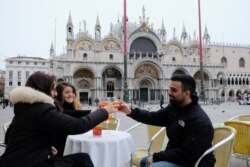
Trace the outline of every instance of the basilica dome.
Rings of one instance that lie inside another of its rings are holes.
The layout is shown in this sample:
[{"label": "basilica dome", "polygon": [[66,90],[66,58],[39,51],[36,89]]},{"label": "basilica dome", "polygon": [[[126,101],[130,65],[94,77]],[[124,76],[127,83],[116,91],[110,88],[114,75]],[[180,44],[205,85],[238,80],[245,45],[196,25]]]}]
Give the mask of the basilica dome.
[{"label": "basilica dome", "polygon": [[[112,33],[118,35],[118,36],[122,36],[123,34],[123,20],[122,22],[118,21],[113,27],[112,29]],[[128,36],[130,34],[137,29],[137,27],[136,23],[132,23],[128,21],[127,22],[127,32]]]}]

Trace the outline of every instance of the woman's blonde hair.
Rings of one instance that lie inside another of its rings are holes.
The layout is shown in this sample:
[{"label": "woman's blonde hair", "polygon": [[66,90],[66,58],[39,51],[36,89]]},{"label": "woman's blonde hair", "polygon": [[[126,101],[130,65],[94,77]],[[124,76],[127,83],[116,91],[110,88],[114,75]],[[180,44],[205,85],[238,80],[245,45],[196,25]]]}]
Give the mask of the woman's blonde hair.
[{"label": "woman's blonde hair", "polygon": [[76,97],[73,102],[73,106],[75,110],[82,110],[83,107],[79,99]]}]

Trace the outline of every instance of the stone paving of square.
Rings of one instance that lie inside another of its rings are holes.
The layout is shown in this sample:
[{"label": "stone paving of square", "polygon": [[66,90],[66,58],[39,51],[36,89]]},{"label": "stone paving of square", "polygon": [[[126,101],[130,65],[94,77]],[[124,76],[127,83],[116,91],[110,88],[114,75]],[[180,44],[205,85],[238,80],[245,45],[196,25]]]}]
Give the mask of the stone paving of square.
[{"label": "stone paving of square", "polygon": [[[250,105],[240,105],[236,102],[229,102],[227,103],[223,103],[219,105],[202,105],[203,108],[206,112],[212,121],[213,124],[220,124],[224,122],[226,120],[235,116],[242,115],[250,114]],[[147,126],[143,125],[131,132],[132,135],[135,142],[136,147],[146,147],[147,145],[146,127]],[[0,104],[0,141],[4,141],[3,125],[7,122],[12,120],[13,114],[13,108],[7,107],[4,110]],[[122,113],[116,113],[117,117],[119,118],[121,123],[119,129],[120,130],[125,130],[137,123],[137,122],[128,117]],[[236,158],[232,158],[231,161],[230,167],[241,167],[246,166],[245,160],[243,160]],[[160,109],[160,105],[144,105],[144,108],[153,111]],[[0,155],[3,153],[4,149],[0,147]],[[85,103],[84,105],[85,109],[90,108],[95,108],[93,107],[88,107]]]}]

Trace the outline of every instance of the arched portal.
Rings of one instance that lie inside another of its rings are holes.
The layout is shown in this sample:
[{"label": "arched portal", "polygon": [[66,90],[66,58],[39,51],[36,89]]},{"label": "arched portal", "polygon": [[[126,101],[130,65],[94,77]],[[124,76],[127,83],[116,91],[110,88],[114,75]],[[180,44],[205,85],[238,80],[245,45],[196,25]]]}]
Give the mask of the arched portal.
[{"label": "arched portal", "polygon": [[143,101],[144,102],[155,102],[159,100],[161,94],[163,94],[161,85],[161,76],[162,76],[160,68],[155,64],[152,62],[148,61],[142,63],[137,66],[134,72],[134,76],[135,80],[134,79],[135,88],[132,93],[131,96],[132,99],[139,99]]},{"label": "arched portal", "polygon": [[221,92],[221,97],[224,97],[225,95],[225,91],[223,89]]},{"label": "arched portal", "polygon": [[242,91],[241,90],[237,90],[236,93],[237,98],[239,94],[242,94]]},{"label": "arched portal", "polygon": [[139,96],[141,101],[144,102],[148,102],[149,98],[149,94],[150,94],[149,92],[152,87],[153,87],[151,82],[149,80],[145,79],[144,79],[140,81],[139,84]]},{"label": "arched portal", "polygon": [[230,90],[229,92],[229,96],[230,100],[233,100],[235,96],[235,94],[234,90]]},{"label": "arched portal", "polygon": [[122,80],[121,82],[122,77],[121,72],[117,69],[114,67],[109,67],[105,69],[102,74],[102,81],[104,96],[109,97],[113,97],[115,96],[120,97],[121,95],[117,93],[121,90],[122,84]]},{"label": "arched portal", "polygon": [[[198,93],[200,91],[201,85],[201,76],[200,78],[201,75],[199,70],[198,73],[197,71],[194,75],[194,78],[196,82],[196,86]],[[204,70],[204,80],[203,85],[204,83],[204,88],[209,87],[209,76]]]},{"label": "arched portal", "polygon": [[93,92],[91,92],[91,89],[95,87],[94,80],[94,74],[91,70],[86,68],[82,68],[74,72],[73,77],[73,81],[79,94],[80,95],[78,95],[81,102],[88,103],[88,99],[92,97],[90,96],[93,96]]}]

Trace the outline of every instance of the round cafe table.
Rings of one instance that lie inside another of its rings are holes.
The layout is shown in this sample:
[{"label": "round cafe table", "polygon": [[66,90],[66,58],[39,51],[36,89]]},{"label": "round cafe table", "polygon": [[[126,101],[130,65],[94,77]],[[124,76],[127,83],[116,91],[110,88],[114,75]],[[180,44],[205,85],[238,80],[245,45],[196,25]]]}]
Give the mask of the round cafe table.
[{"label": "round cafe table", "polygon": [[132,137],[129,133],[122,131],[107,130],[103,130],[101,136],[93,136],[92,130],[91,130],[86,133],[78,135],[69,135],[66,142],[65,146],[64,155],[68,155],[69,154],[82,152],[87,153],[90,155],[91,159],[93,162],[95,167],[121,167],[130,162],[131,158],[131,156],[135,153],[135,149],[134,142],[132,139]]}]

